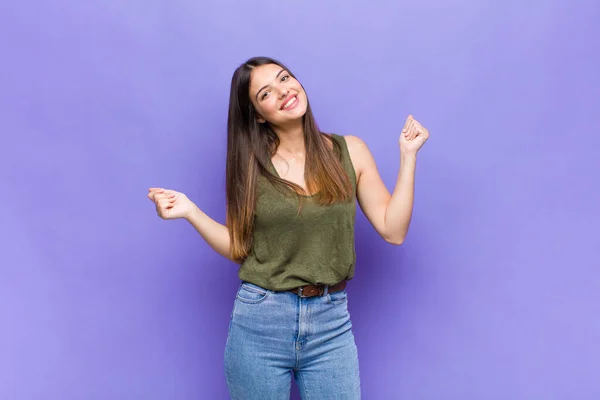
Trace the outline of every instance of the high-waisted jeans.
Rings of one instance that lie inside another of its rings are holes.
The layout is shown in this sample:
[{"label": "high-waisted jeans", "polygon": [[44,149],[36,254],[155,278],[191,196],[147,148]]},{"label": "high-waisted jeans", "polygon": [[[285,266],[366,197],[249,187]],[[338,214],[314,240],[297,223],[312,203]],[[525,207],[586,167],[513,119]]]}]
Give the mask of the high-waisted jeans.
[{"label": "high-waisted jeans", "polygon": [[228,389],[232,400],[286,400],[290,398],[291,379],[292,371],[303,400],[351,400],[360,399],[360,387],[358,355],[347,305],[348,299],[346,290],[312,297],[302,297],[290,292],[274,292],[248,282],[242,282],[237,293],[231,317],[225,351],[224,363]]}]

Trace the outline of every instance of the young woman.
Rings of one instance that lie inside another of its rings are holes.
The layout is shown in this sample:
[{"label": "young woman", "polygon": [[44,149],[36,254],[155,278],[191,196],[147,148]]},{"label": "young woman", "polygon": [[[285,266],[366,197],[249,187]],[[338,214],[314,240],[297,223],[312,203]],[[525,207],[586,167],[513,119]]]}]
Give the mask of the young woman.
[{"label": "young woman", "polygon": [[360,390],[358,357],[347,306],[346,281],[353,279],[355,266],[354,225],[357,202],[379,235],[391,244],[400,245],[406,237],[412,215],[416,154],[429,136],[428,131],[410,115],[407,119],[399,139],[400,169],[394,192],[390,195],[379,175],[373,157],[364,142],[356,137],[321,133],[317,127],[304,88],[288,68],[271,58],[257,57],[244,62],[233,74],[229,107],[226,176],[227,206],[226,226],[218,223],[205,214],[181,192],[159,188],[150,188],[148,196],[155,204],[158,215],[164,219],[186,218],[213,250],[241,265],[238,274],[241,281],[233,307],[225,351],[225,370],[229,392],[233,400],[289,399],[292,371],[304,399],[360,399]]}]

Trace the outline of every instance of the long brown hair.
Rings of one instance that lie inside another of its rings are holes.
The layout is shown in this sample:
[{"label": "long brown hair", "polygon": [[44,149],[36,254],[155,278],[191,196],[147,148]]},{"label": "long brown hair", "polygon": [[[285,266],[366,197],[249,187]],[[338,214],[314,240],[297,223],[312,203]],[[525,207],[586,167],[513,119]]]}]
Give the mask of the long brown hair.
[{"label": "long brown hair", "polygon": [[256,187],[258,174],[262,175],[278,188],[290,189],[298,195],[301,204],[303,195],[315,193],[315,198],[320,205],[328,205],[353,199],[352,187],[348,175],[342,166],[340,158],[341,150],[336,142],[332,140],[335,152],[330,149],[325,135],[319,131],[309,103],[303,119],[303,125],[306,155],[305,166],[305,178],[308,194],[301,186],[280,178],[269,171],[268,166],[279,145],[279,139],[267,121],[260,124],[257,120],[258,115],[250,99],[249,90],[252,70],[256,67],[267,64],[275,64],[285,69],[291,76],[295,78],[292,72],[278,61],[265,57],[256,57],[250,59],[238,67],[233,74],[231,85],[227,130],[228,130],[226,176],[227,220],[232,258],[243,261],[248,255],[252,245],[256,199]]}]

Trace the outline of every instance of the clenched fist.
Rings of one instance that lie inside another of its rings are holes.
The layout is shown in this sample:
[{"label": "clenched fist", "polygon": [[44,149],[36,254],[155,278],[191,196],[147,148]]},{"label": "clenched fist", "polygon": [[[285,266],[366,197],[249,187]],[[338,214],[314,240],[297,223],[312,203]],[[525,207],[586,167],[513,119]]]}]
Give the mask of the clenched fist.
[{"label": "clenched fist", "polygon": [[412,115],[409,115],[406,122],[399,139],[399,144],[402,151],[409,154],[416,154],[429,137],[429,131],[422,126]]},{"label": "clenched fist", "polygon": [[189,200],[185,194],[172,190],[160,188],[150,188],[149,191],[148,198],[155,203],[158,216],[163,219],[168,219],[187,218],[193,209],[194,203]]}]

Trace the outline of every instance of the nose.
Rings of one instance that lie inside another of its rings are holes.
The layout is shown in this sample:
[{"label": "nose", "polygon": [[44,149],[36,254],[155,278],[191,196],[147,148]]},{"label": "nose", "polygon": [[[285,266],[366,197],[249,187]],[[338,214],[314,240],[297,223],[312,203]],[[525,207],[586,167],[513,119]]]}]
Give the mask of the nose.
[{"label": "nose", "polygon": [[279,97],[280,99],[284,99],[289,93],[289,89],[285,88],[280,88],[279,90],[280,94]]}]

